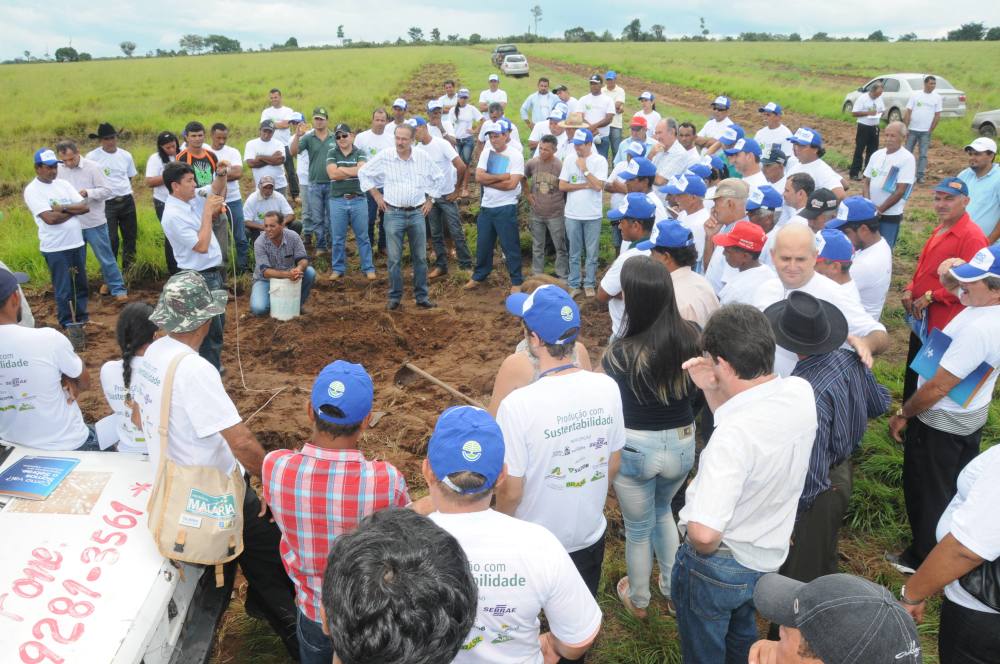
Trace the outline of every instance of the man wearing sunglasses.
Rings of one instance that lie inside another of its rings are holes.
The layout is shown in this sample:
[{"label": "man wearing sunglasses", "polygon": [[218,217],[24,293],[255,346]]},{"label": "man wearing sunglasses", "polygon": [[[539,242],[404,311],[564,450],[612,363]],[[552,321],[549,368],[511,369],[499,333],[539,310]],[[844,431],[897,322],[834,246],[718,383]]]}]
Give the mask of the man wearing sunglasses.
[{"label": "man wearing sunglasses", "polygon": [[354,146],[354,136],[347,124],[339,123],[334,130],[335,144],[330,147],[326,159],[326,170],[330,180],[329,214],[331,229],[331,280],[341,279],[346,270],[345,248],[348,225],[353,230],[360,260],[360,270],[365,273],[368,280],[374,280],[376,276],[372,258],[372,250],[368,232],[368,210],[367,199],[361,190],[357,174],[360,167],[367,160],[364,152]]}]

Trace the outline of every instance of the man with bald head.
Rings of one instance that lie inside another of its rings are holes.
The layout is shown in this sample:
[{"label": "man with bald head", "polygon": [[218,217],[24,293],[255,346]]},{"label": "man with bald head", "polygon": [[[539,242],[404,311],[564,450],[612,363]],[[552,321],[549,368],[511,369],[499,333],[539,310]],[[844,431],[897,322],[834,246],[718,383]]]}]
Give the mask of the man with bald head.
[{"label": "man with bald head", "polygon": [[906,202],[906,193],[916,180],[916,162],[914,156],[903,145],[907,132],[906,126],[900,121],[890,122],[883,133],[885,140],[885,147],[874,152],[863,174],[862,195],[877,205],[881,233],[891,248],[895,245]]},{"label": "man with bald head", "polygon": [[[815,235],[808,226],[794,224],[783,227],[778,233],[772,253],[772,261],[778,276],[760,286],[755,294],[753,304],[762,311],[772,304],[787,298],[789,293],[800,290],[833,304],[844,314],[848,324],[848,344],[854,348],[866,366],[871,367],[872,357],[888,348],[889,339],[884,326],[870,316],[861,305],[860,298],[851,296],[830,279],[815,271],[818,253]],[[778,346],[775,361],[775,372],[783,376],[790,375],[798,359],[791,351]]]}]

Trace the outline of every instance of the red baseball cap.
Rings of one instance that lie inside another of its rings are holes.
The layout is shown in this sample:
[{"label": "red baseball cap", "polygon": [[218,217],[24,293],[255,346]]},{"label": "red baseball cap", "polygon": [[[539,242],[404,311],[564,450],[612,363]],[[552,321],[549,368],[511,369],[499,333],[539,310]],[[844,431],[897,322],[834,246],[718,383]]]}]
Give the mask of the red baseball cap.
[{"label": "red baseball cap", "polygon": [[730,232],[718,234],[712,238],[715,245],[725,247],[730,246],[757,253],[762,252],[766,239],[765,233],[761,227],[749,221],[740,221],[735,224]]},{"label": "red baseball cap", "polygon": [[630,123],[630,127],[639,127],[648,128],[648,124],[646,119],[641,115],[636,115],[632,117]]}]

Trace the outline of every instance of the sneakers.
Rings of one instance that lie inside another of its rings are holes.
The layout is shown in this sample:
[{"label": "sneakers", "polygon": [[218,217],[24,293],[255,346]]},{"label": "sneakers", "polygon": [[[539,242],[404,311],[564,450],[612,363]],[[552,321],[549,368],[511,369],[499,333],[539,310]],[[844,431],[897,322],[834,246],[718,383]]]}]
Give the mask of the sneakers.
[{"label": "sneakers", "polygon": [[437,304],[429,300],[425,300],[421,301],[416,301],[416,307],[424,309],[432,309],[437,307]]},{"label": "sneakers", "polygon": [[916,569],[910,565],[908,561],[903,558],[903,554],[894,554],[886,552],[883,558],[895,569],[899,572],[906,575],[911,575],[915,573]]},{"label": "sneakers", "polygon": [[80,325],[74,325],[66,328],[66,336],[70,341],[75,352],[83,352],[86,348],[86,336],[83,327]]},{"label": "sneakers", "polygon": [[595,297],[596,295],[595,289],[591,287],[586,287],[584,290],[586,297],[591,298]]}]

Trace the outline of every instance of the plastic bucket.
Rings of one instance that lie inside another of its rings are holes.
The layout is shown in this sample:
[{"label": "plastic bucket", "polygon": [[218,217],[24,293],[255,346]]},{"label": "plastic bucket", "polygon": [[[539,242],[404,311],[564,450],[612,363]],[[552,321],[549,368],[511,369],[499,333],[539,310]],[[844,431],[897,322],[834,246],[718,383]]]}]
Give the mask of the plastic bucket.
[{"label": "plastic bucket", "polygon": [[300,315],[301,290],[302,284],[301,280],[294,281],[287,279],[270,278],[269,283],[270,307],[270,317],[283,321],[290,320]]}]

